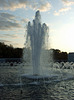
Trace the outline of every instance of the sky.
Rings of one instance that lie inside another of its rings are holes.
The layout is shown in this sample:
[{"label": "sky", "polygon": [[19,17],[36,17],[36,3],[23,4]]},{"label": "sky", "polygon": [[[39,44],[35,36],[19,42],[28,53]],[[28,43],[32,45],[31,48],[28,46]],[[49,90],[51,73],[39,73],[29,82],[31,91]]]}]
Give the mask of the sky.
[{"label": "sky", "polygon": [[74,0],[0,0],[0,42],[4,42],[4,43],[9,45],[12,44],[14,48],[15,47],[18,47],[23,48],[24,46],[25,38],[26,28],[28,21],[32,21],[34,19],[35,13],[38,9],[40,11],[41,15],[41,22],[47,24],[49,28],[49,47],[54,49],[58,49],[65,52],[74,52]]}]

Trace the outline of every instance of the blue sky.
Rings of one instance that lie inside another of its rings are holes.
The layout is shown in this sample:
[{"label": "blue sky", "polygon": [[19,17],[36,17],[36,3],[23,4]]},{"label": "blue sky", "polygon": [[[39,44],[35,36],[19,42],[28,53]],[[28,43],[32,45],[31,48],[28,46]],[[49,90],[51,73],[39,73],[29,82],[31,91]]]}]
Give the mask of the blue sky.
[{"label": "blue sky", "polygon": [[40,10],[42,21],[41,19],[42,23],[46,23],[48,25],[49,29],[49,42],[50,40],[49,46],[50,48],[59,49],[62,51],[73,52],[74,52],[74,0],[0,0],[0,42],[3,42],[10,45],[11,44],[15,47],[24,47],[25,38],[24,37],[26,30],[26,26],[28,22],[28,21],[32,21],[34,19],[35,13],[38,10]]}]

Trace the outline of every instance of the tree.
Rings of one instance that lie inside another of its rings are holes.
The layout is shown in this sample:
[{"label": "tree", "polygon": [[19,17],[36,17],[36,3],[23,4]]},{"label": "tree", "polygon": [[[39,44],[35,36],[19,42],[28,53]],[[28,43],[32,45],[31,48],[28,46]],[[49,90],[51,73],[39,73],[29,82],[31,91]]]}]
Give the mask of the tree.
[{"label": "tree", "polygon": [[21,48],[14,48],[10,43],[10,46],[3,44],[5,43],[0,43],[0,58],[21,58],[22,57],[23,49]]},{"label": "tree", "polygon": [[68,56],[67,52],[62,52],[58,49],[53,49],[53,57],[54,61],[67,61],[68,57]]}]

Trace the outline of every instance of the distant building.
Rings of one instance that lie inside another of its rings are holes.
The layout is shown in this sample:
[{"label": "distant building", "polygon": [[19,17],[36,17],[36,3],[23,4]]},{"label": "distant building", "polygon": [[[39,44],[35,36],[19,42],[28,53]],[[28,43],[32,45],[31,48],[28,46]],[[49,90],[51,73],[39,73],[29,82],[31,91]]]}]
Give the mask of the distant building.
[{"label": "distant building", "polygon": [[68,62],[74,62],[74,52],[72,52],[68,54]]}]

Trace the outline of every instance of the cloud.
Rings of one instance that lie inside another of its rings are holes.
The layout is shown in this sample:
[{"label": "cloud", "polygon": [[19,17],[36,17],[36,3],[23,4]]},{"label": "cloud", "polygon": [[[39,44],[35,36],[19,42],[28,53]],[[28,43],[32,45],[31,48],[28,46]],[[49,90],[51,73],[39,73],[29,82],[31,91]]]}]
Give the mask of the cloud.
[{"label": "cloud", "polygon": [[47,11],[51,9],[51,4],[48,2],[42,2],[40,6],[39,4],[38,10],[43,11],[41,12]]},{"label": "cloud", "polygon": [[46,0],[47,1],[43,0],[38,0],[40,1],[36,0],[0,0],[0,10],[15,10],[19,8],[27,8],[28,7],[35,10],[39,9],[41,11],[46,11],[50,10],[51,6],[51,4]]},{"label": "cloud", "polygon": [[60,14],[59,12],[54,11],[54,15],[57,16],[61,15]]},{"label": "cloud", "polygon": [[71,1],[67,0],[63,0],[61,1],[65,4],[63,5],[69,6],[74,5],[74,1],[70,0]]},{"label": "cloud", "polygon": [[0,42],[10,43],[11,41],[0,39]]},{"label": "cloud", "polygon": [[28,18],[24,19],[25,18],[21,19],[22,23],[26,23],[30,21],[29,20]]},{"label": "cloud", "polygon": [[66,8],[62,8],[58,11],[61,12],[65,12],[72,9],[70,8],[72,7],[68,7]]},{"label": "cloud", "polygon": [[16,39],[14,38],[18,38],[20,37],[16,34],[9,34],[5,33],[7,34],[0,34],[0,38],[11,38]]},{"label": "cloud", "polygon": [[17,18],[13,15],[8,13],[2,12],[4,13],[0,13],[0,21],[12,21],[10,20],[15,21],[17,21],[15,19]]},{"label": "cloud", "polygon": [[21,28],[22,27],[20,23],[17,22],[19,21],[17,21],[15,16],[11,14],[7,13],[0,13],[0,30],[10,30],[16,28]]},{"label": "cloud", "polygon": [[20,24],[11,22],[9,21],[0,21],[0,30],[10,30],[14,28],[20,28],[22,26]]},{"label": "cloud", "polygon": [[[23,47],[24,45],[24,38],[23,40],[24,36],[20,34],[14,34],[6,33],[2,34],[4,33],[0,34],[0,42],[4,43],[8,45],[12,44],[14,47]],[[20,41],[18,40],[21,39]]]},{"label": "cloud", "polygon": [[[14,10],[18,8],[26,7],[26,1],[27,1],[29,0],[24,0],[24,3],[23,0],[0,0],[0,9],[3,10]],[[20,3],[20,1],[21,1],[21,2]],[[23,2],[23,3],[22,4],[22,2]]]},{"label": "cloud", "polygon": [[66,7],[68,8],[63,8],[59,9],[59,11],[58,12],[54,11],[54,15],[57,16],[59,16],[61,12],[62,13],[66,12],[72,9],[70,8],[72,7]]},{"label": "cloud", "polygon": [[[8,13],[0,13],[0,16],[6,20],[14,20],[15,19],[15,16],[11,14]],[[5,18],[6,18],[6,19]]]},{"label": "cloud", "polygon": [[8,45],[12,44],[12,46],[17,47],[24,47],[22,46],[24,45],[20,46],[20,43],[15,42],[3,39],[0,39],[0,42],[4,43]]},{"label": "cloud", "polygon": [[69,6],[74,5],[74,1],[70,0],[71,1],[67,0],[62,0],[63,3],[66,7],[59,9],[58,11],[54,11],[54,15],[57,16],[61,15],[60,14],[60,13],[64,13],[72,9],[71,8],[71,7]]}]

